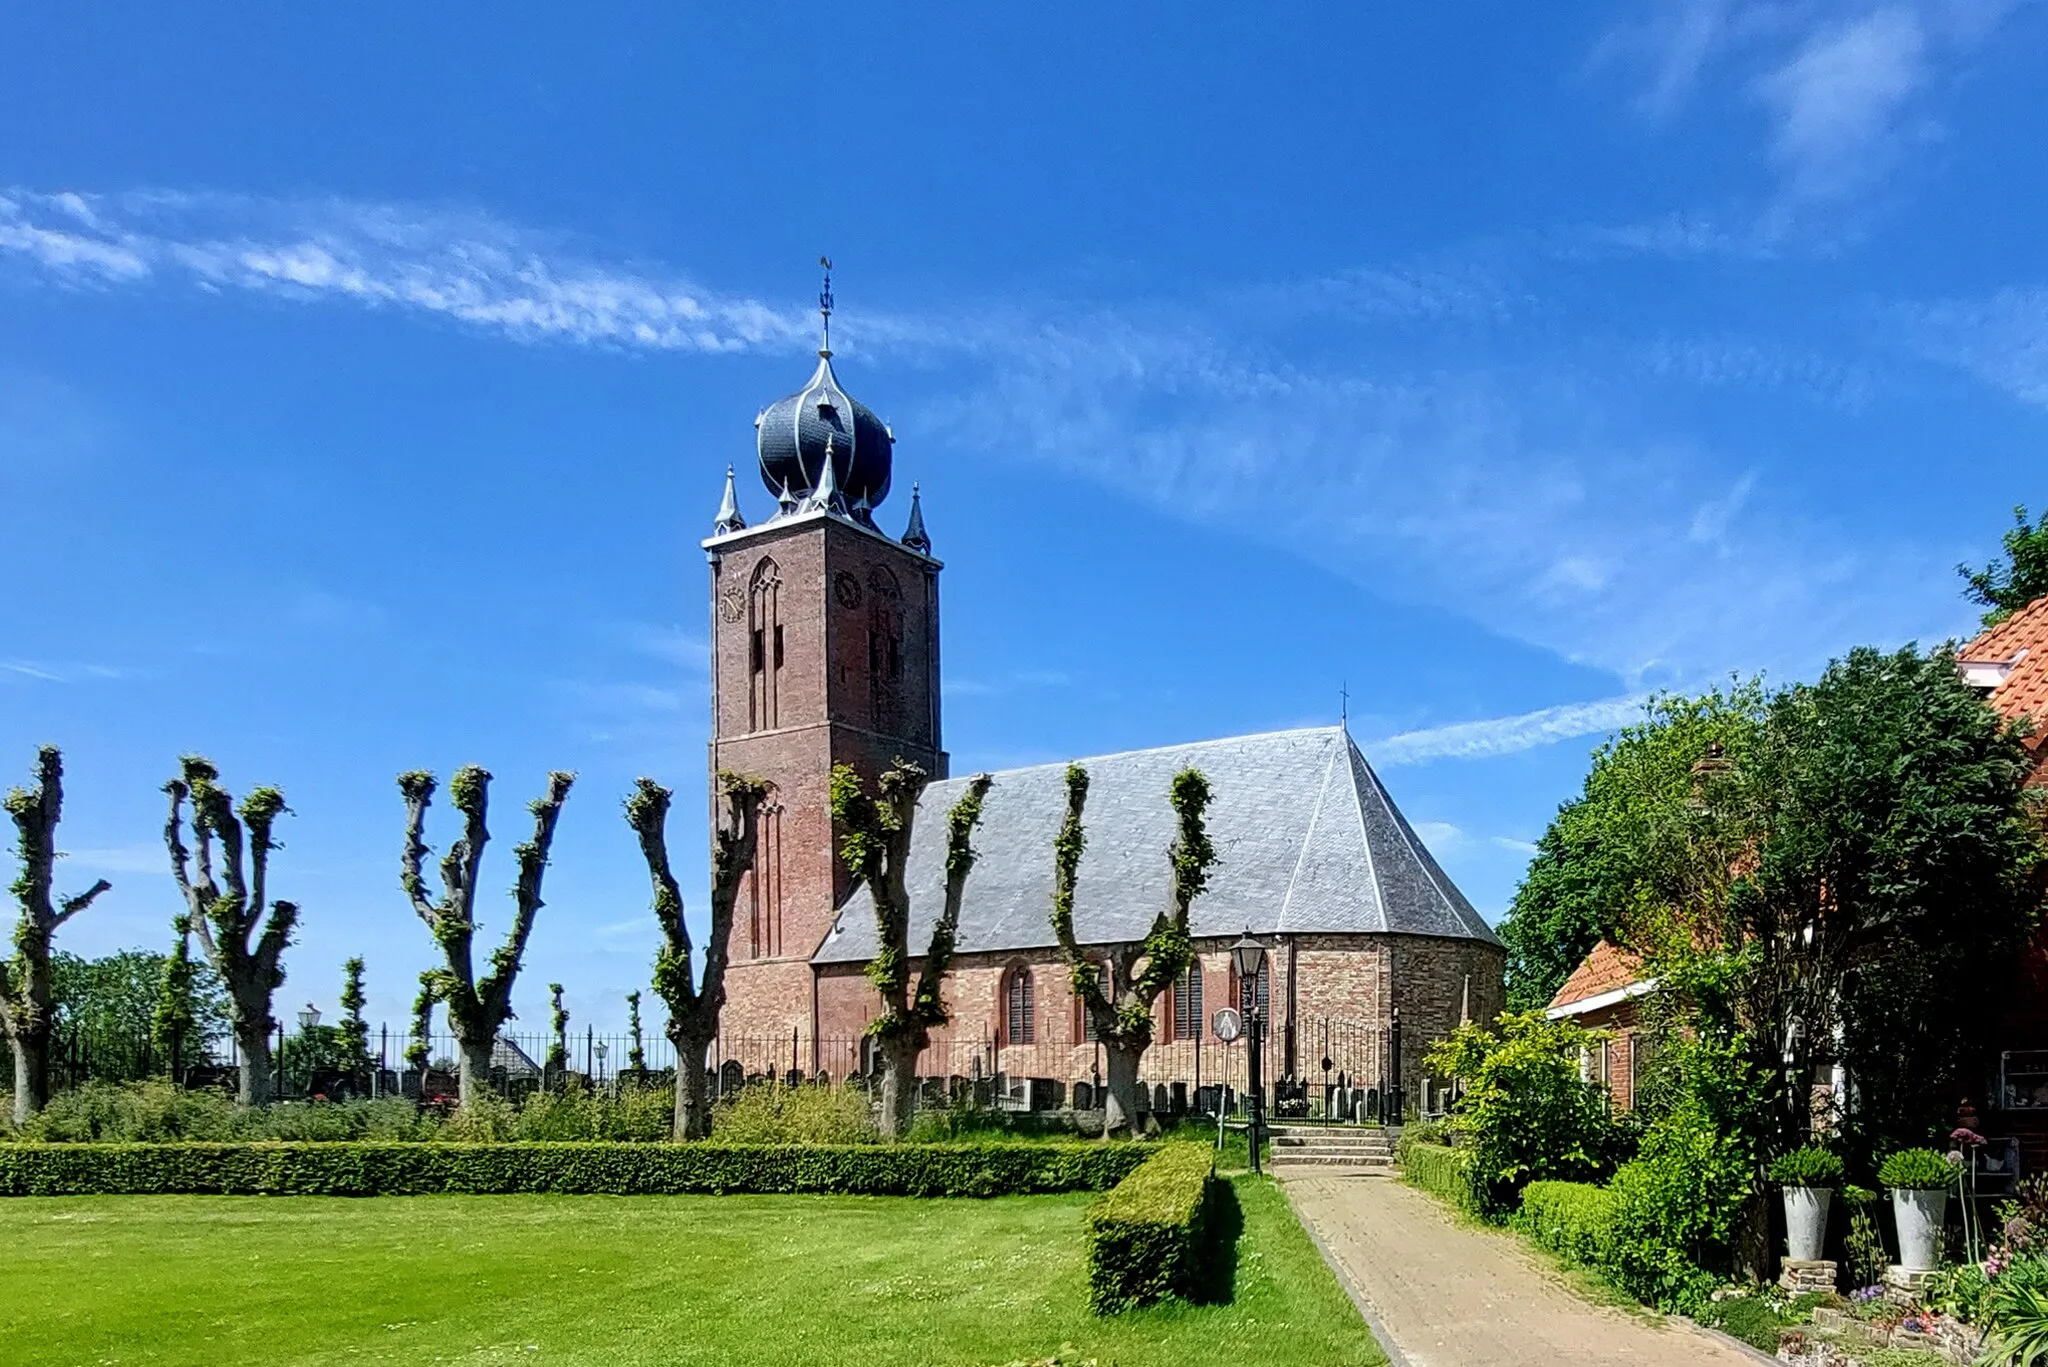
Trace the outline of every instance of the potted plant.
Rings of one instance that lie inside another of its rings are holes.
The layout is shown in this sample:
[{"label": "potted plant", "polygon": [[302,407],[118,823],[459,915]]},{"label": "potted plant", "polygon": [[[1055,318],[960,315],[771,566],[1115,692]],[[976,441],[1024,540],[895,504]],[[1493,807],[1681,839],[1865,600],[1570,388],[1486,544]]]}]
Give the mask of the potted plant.
[{"label": "potted plant", "polygon": [[1932,1149],[1905,1149],[1886,1157],[1878,1172],[1881,1183],[1891,1190],[1900,1246],[1900,1266],[1907,1270],[1933,1270],[1937,1265],[1937,1252],[1949,1189],[1956,1181],[1959,1167]]},{"label": "potted plant", "polygon": [[1818,1146],[1810,1144],[1780,1156],[1771,1166],[1770,1177],[1781,1184],[1786,1219],[1788,1256],[1792,1261],[1816,1261],[1821,1259],[1831,1194],[1843,1177],[1844,1167],[1839,1157]]}]

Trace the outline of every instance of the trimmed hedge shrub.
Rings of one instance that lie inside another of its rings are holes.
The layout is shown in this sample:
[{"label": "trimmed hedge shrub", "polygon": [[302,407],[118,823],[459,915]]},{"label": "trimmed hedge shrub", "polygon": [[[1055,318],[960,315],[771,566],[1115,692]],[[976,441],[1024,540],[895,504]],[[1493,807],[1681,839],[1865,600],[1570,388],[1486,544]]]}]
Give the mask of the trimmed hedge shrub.
[{"label": "trimmed hedge shrub", "polygon": [[968,1145],[748,1146],[600,1142],[473,1144],[253,1142],[249,1143],[0,1145],[0,1195],[198,1194],[351,1196],[541,1192],[572,1194],[811,1193],[961,1197],[1110,1189],[1138,1169],[1160,1146],[1139,1144],[992,1143]]},{"label": "trimmed hedge shrub", "polygon": [[1209,1145],[1187,1142],[1167,1143],[1087,1209],[1085,1218],[1091,1305],[1096,1314],[1108,1314],[1158,1301],[1171,1294],[1191,1298],[1207,1252],[1215,1159]]},{"label": "trimmed hedge shrub", "polygon": [[1404,1180],[1460,1210],[1477,1214],[1481,1208],[1479,1193],[1475,1184],[1470,1154],[1462,1150],[1437,1144],[1404,1142],[1399,1153]]},{"label": "trimmed hedge shrub", "polygon": [[1613,1196],[1605,1189],[1594,1184],[1560,1181],[1537,1181],[1525,1188],[1517,1225],[1537,1243],[1581,1263],[1598,1268],[1612,1258],[1614,1205]]}]

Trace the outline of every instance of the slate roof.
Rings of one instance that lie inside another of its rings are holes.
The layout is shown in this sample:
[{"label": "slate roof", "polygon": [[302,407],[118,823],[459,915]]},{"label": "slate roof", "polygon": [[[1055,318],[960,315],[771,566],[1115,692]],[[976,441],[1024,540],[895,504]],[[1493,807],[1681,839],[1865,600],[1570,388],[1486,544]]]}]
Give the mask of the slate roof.
[{"label": "slate roof", "polygon": [[[1346,731],[1333,726],[1186,744],[1080,760],[1092,778],[1085,820],[1088,842],[1076,888],[1076,936],[1085,944],[1139,941],[1169,897],[1167,850],[1176,828],[1167,790],[1173,774],[1192,765],[1211,781],[1210,834],[1220,856],[1208,888],[1191,907],[1191,929],[1197,937],[1236,937],[1248,928],[1259,933],[1401,933],[1500,942],[1415,835]],[[967,884],[958,936],[960,953],[1049,948],[1056,944],[1050,926],[1053,839],[1065,812],[1064,762],[995,773],[975,839],[977,862]],[[931,783],[918,803],[907,882],[911,900],[910,947],[920,952],[943,900],[944,815],[963,790],[966,778]],[[848,900],[815,957],[818,963],[864,962],[876,950],[872,902],[863,887]]]}]

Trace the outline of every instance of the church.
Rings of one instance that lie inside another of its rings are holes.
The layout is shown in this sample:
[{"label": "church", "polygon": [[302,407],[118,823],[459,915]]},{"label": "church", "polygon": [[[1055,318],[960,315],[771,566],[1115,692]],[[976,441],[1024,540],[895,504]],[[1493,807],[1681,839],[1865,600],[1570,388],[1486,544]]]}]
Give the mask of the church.
[{"label": "church", "polygon": [[[811,380],[755,417],[758,469],[775,509],[757,524],[744,518],[732,469],[707,540],[712,621],[710,769],[748,772],[773,784],[731,931],[721,1036],[710,1064],[841,1077],[863,1065],[862,1034],[880,1001],[860,971],[877,944],[871,904],[838,861],[827,790],[832,766],[846,763],[869,780],[900,756],[933,776],[912,824],[910,950],[921,951],[943,899],[944,817],[965,781],[951,778],[943,737],[938,560],[914,483],[899,536],[884,531],[877,517],[893,486],[893,432],[842,387],[832,365],[827,287],[824,340]],[[1086,851],[1077,882],[1075,927],[1083,946],[1139,941],[1168,896],[1169,778],[1192,765],[1210,779],[1210,833],[1221,858],[1191,913],[1199,959],[1161,998],[1141,1080],[1164,1096],[1245,1079],[1244,1045],[1215,1035],[1216,1008],[1257,1004],[1265,1021],[1264,1077],[1304,1085],[1388,1086],[1391,1057],[1410,1102],[1424,1101],[1423,1052],[1464,1019],[1491,1020],[1504,1005],[1502,944],[1426,849],[1347,730],[1341,725],[1192,742],[1079,760],[1091,774]],[[1100,1086],[1101,1059],[1050,927],[1054,835],[1064,811],[1063,763],[996,772],[978,829],[945,998],[951,1017],[920,1065],[921,1076],[1016,1079],[1024,1105],[1058,1105]],[[1249,931],[1268,947],[1266,971],[1240,983],[1229,946]]]}]

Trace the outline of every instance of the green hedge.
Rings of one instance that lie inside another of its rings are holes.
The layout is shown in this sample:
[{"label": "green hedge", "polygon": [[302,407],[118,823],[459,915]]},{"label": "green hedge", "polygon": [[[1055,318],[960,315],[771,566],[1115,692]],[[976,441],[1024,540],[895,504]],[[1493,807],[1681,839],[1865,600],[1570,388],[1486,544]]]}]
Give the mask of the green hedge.
[{"label": "green hedge", "polygon": [[1536,1181],[1524,1189],[1518,1226],[1538,1243],[1585,1265],[1604,1266],[1612,1256],[1614,1236],[1614,1199],[1607,1189],[1592,1184],[1562,1181]]},{"label": "green hedge", "polygon": [[1091,1304],[1096,1314],[1109,1314],[1159,1300],[1168,1295],[1192,1297],[1207,1251],[1214,1181],[1214,1151],[1205,1143],[1175,1142],[1167,1143],[1090,1207],[1085,1215]]},{"label": "green hedge", "polygon": [[1404,1143],[1399,1154],[1404,1180],[1466,1213],[1479,1213],[1480,1204],[1471,1169],[1470,1155],[1457,1149],[1435,1143]]},{"label": "green hedge", "polygon": [[1130,1175],[1161,1146],[1138,1144],[989,1143],[966,1145],[751,1146],[596,1142],[473,1144],[276,1142],[270,1143],[0,1145],[0,1195],[203,1194],[348,1196],[538,1192],[616,1195],[769,1192],[962,1197],[1109,1189]]}]

